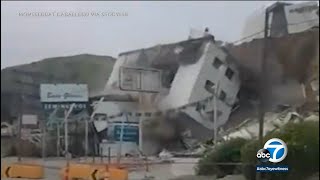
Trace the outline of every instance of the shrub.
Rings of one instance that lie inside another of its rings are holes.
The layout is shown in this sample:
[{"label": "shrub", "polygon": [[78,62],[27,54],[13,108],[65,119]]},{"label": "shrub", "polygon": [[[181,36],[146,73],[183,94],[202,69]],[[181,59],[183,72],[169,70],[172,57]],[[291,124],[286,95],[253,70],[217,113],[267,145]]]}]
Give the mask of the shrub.
[{"label": "shrub", "polygon": [[235,138],[237,139],[232,139],[221,144],[220,144],[214,149],[205,153],[204,154],[199,161],[196,171],[198,175],[211,175],[215,174],[219,177],[222,177],[229,174],[233,174],[233,173],[236,169],[236,165],[216,165],[213,163],[229,162],[227,163],[234,162],[240,162],[241,159],[240,152],[241,147],[247,142],[245,139],[239,138]]},{"label": "shrub", "polygon": [[[288,179],[293,180],[298,179],[296,180],[304,179],[309,176],[319,171],[319,122],[303,122],[298,124],[290,123],[286,125],[277,132],[273,132],[264,137],[264,142],[272,138],[280,138],[286,143],[288,148],[288,152],[287,156],[284,161],[283,161],[278,164],[289,165],[289,173],[263,173],[262,175],[265,179],[269,180],[274,180],[278,179],[284,180]],[[256,156],[256,152],[263,147],[258,147],[258,141],[255,140],[250,142],[242,147],[241,152],[242,156],[241,157],[242,162],[252,164],[243,166],[243,172],[246,178],[251,180],[255,180],[255,166],[257,161]]]}]

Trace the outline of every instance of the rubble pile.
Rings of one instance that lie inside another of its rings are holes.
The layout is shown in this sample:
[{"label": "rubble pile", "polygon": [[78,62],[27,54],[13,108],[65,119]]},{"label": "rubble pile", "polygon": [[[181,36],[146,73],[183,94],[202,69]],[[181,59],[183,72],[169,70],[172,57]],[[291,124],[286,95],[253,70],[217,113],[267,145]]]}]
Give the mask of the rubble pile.
[{"label": "rubble pile", "polygon": [[[319,112],[306,112],[303,114],[299,114],[296,110],[292,108],[287,108],[289,109],[284,110],[281,112],[268,112],[265,114],[264,123],[264,130],[263,134],[265,135],[269,132],[279,130],[281,127],[290,122],[297,123],[305,121],[319,121]],[[258,137],[259,129],[259,123],[257,118],[248,118],[236,127],[225,131],[224,134],[219,135],[222,136],[223,140],[228,140],[231,138],[236,138],[238,137],[248,139],[256,138]]]}]

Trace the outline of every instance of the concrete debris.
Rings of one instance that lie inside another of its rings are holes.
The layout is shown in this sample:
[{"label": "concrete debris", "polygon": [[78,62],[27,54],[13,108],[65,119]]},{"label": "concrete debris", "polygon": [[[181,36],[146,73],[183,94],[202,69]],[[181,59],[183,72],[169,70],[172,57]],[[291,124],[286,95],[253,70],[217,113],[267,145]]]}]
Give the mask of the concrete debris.
[{"label": "concrete debris", "polygon": [[162,160],[167,161],[171,161],[172,156],[173,158],[172,152],[171,154],[168,150],[164,149],[159,153],[159,158]]},{"label": "concrete debris", "polygon": [[202,155],[205,151],[207,148],[203,145],[201,145],[193,151],[193,155]]},{"label": "concrete debris", "polygon": [[184,131],[181,135],[182,141],[184,145],[187,149],[194,149],[198,147],[199,145],[199,140],[192,137],[192,133],[190,129],[188,129]]},{"label": "concrete debris", "polygon": [[317,115],[313,114],[309,116],[304,119],[304,121],[319,121],[319,115]]},{"label": "concrete debris", "polygon": [[142,180],[154,180],[156,178],[152,176],[145,176],[145,178],[144,176]]},{"label": "concrete debris", "polygon": [[[282,112],[279,113],[269,112],[265,114],[264,125],[265,126],[264,131],[264,135],[271,131],[277,130],[286,124],[290,122],[297,123],[304,121],[319,121],[319,114],[314,113],[306,117],[303,116],[292,109],[287,109]],[[227,140],[231,138],[235,138],[239,137],[241,138],[250,139],[258,137],[259,128],[258,121],[256,118],[250,118],[245,121],[237,127],[232,130],[227,131],[227,132],[223,137],[224,140]]]}]

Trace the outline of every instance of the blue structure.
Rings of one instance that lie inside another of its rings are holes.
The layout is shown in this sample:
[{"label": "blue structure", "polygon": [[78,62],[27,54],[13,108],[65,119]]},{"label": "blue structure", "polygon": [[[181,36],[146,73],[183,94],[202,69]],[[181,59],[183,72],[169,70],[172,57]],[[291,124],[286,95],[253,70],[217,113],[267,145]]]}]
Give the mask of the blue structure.
[{"label": "blue structure", "polygon": [[[131,124],[125,123],[124,127],[123,128],[123,137],[122,141],[125,142],[136,142],[134,143],[139,144],[139,126],[135,124]],[[118,125],[114,125],[114,138],[116,141],[120,141],[121,135],[121,131],[122,125],[120,124],[116,124]]]}]

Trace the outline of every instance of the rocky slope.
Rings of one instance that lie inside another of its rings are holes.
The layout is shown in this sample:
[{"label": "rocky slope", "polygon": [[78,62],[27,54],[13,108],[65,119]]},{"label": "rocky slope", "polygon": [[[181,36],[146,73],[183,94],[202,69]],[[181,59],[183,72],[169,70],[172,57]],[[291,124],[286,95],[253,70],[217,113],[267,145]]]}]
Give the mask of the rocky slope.
[{"label": "rocky slope", "polygon": [[103,90],[104,87],[112,70],[115,60],[115,58],[108,56],[100,56],[85,54],[80,55],[50,58],[28,64],[11,67],[1,70],[1,121],[10,121],[15,118],[18,110],[17,107],[21,106],[21,101],[19,97],[22,93],[25,95],[24,108],[25,113],[39,113],[41,110],[41,106],[39,98],[39,85],[42,83],[84,83],[88,84],[90,94]]}]

